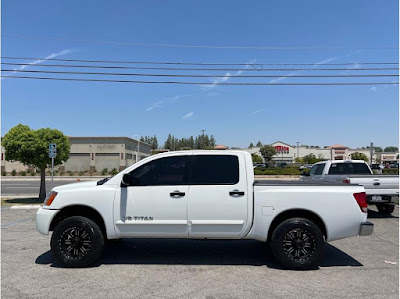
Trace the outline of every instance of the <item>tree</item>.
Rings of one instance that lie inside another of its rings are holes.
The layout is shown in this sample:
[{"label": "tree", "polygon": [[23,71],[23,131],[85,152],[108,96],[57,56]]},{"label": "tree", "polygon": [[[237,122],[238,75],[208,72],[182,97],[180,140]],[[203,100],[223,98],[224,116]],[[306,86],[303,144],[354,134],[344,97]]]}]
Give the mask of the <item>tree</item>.
[{"label": "tree", "polygon": [[253,148],[254,146],[252,142],[251,142],[248,148]]},{"label": "tree", "polygon": [[258,141],[256,145],[256,147],[260,147],[261,149],[262,145],[261,141]]},{"label": "tree", "polygon": [[251,153],[253,163],[262,163],[263,161],[262,157],[261,157],[257,154],[253,153],[252,155]]},{"label": "tree", "polygon": [[269,162],[276,153],[276,149],[273,147],[269,145],[265,145],[260,148],[260,152],[265,161],[265,162]]},{"label": "tree", "polygon": [[398,147],[392,146],[388,146],[390,147],[386,147],[384,150],[384,152],[398,152]]},{"label": "tree", "polygon": [[69,157],[70,147],[70,143],[67,137],[60,131],[55,129],[45,128],[33,130],[28,126],[20,124],[11,129],[4,137],[2,143],[5,149],[5,158],[7,161],[14,160],[19,161],[29,167],[34,167],[39,169],[41,174],[41,181],[39,195],[39,199],[44,200],[46,195],[45,178],[45,169],[51,165],[51,160],[49,157],[49,143],[55,143],[57,147],[57,155],[54,161],[54,165],[60,165],[63,161],[67,161]]},{"label": "tree", "polygon": [[383,151],[382,147],[374,147],[375,152],[383,152]]},{"label": "tree", "polygon": [[302,158],[304,163],[307,164],[314,164],[320,161],[320,159],[319,159],[312,153],[311,153],[307,155]]},{"label": "tree", "polygon": [[355,152],[356,153],[352,153],[350,156],[352,160],[363,160],[367,162],[369,161],[368,157],[364,154],[363,153]]}]

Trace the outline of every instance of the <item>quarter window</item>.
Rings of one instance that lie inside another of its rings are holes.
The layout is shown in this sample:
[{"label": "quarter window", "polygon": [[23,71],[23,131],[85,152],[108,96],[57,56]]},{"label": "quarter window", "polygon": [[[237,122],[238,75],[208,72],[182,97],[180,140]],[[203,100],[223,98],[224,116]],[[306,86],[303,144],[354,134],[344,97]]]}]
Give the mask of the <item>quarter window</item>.
[{"label": "quarter window", "polygon": [[239,183],[239,164],[238,157],[233,155],[193,155],[194,162],[191,175],[191,185],[233,185]]},{"label": "quarter window", "polygon": [[131,186],[149,186],[172,185],[187,185],[188,181],[188,156],[177,156],[175,157],[166,157],[151,161],[139,167],[131,172]]}]

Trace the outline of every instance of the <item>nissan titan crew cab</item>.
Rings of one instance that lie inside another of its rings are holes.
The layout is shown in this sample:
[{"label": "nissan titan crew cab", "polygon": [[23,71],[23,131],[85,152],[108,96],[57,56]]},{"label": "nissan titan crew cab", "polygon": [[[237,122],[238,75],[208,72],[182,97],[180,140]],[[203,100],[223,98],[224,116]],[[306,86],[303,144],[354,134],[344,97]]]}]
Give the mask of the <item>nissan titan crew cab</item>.
[{"label": "nissan titan crew cab", "polygon": [[367,221],[367,208],[366,195],[362,186],[331,183],[263,181],[255,181],[251,154],[240,151],[184,151],[153,155],[125,169],[114,177],[92,182],[75,183],[54,188],[47,196],[43,206],[37,212],[37,230],[46,235],[53,231],[50,244],[55,257],[66,267],[83,267],[91,264],[101,257],[106,239],[133,238],[178,238],[201,239],[253,239],[269,243],[276,260],[286,268],[295,269],[317,268],[323,256],[324,242],[360,235],[371,235],[374,225]]}]

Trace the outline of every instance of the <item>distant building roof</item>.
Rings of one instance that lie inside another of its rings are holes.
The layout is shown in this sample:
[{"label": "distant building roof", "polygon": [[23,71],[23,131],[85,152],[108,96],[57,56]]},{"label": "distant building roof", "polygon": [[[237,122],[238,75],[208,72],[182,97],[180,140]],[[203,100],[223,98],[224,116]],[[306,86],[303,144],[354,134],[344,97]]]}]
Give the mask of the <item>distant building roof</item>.
[{"label": "distant building roof", "polygon": [[228,147],[224,145],[216,145],[214,148],[217,150],[224,150],[228,149]]},{"label": "distant building roof", "polygon": [[346,149],[349,147],[342,145],[338,144],[334,144],[334,145],[329,146],[326,148],[335,149]]}]

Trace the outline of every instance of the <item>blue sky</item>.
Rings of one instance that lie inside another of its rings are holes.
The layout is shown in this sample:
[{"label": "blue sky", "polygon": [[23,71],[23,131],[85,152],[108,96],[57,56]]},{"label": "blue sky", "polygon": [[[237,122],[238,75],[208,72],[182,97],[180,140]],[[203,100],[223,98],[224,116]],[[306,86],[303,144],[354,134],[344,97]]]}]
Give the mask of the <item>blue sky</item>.
[{"label": "blue sky", "polygon": [[[94,59],[150,61],[240,63],[353,63],[356,68],[360,62],[398,62],[398,56],[398,22],[398,1],[353,1],[93,1],[2,1],[2,35],[60,38],[65,40],[52,40],[2,37],[2,56],[31,57],[53,57],[71,59]],[[200,134],[202,129],[215,136],[218,143],[230,146],[247,147],[250,142],[270,143],[279,140],[292,144],[327,145],[338,143],[353,147],[368,145],[371,141],[382,146],[398,144],[398,86],[223,86],[209,78],[196,80],[210,82],[210,86],[184,85],[149,85],[113,83],[48,81],[5,78],[1,81],[2,111],[2,135],[19,122],[35,128],[46,127],[56,128],[71,136],[112,136],[155,135],[163,142],[169,132],[181,138]],[[141,47],[125,44],[86,43],[70,40],[88,40],[136,43],[228,46],[315,47],[311,49],[279,49],[273,50],[158,47]],[[281,78],[266,78],[258,82],[307,82],[311,79]],[[219,75],[226,75],[225,82],[238,82],[231,76],[237,73],[220,71]],[[316,79],[315,82],[338,82],[350,79]],[[398,81],[397,78],[379,78],[368,82]],[[350,71],[340,71],[340,75],[354,73]],[[289,71],[278,73],[284,75],[294,73]],[[243,67],[242,75],[250,73]],[[29,65],[26,69],[39,69]]]}]

